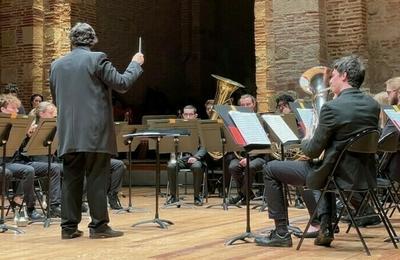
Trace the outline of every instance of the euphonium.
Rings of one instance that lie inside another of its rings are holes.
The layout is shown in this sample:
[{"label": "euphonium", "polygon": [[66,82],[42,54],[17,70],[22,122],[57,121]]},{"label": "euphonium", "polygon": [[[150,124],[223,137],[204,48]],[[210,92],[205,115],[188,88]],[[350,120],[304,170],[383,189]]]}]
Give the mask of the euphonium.
[{"label": "euphonium", "polygon": [[[241,84],[226,78],[216,75],[212,74],[211,76],[217,79],[217,85],[216,94],[214,100],[214,105],[219,105],[230,104],[231,100],[231,95],[239,88],[243,88],[245,87]],[[222,157],[222,153],[218,152],[209,152],[209,154],[214,160],[218,160]],[[218,114],[213,109],[211,112],[210,119],[215,120],[218,118]]]}]

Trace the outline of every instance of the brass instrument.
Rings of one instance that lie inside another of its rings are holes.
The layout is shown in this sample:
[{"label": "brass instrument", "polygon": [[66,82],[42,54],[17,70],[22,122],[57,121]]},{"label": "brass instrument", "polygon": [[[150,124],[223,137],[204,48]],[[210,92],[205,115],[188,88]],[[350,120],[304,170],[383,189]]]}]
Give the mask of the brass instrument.
[{"label": "brass instrument", "polygon": [[[242,84],[238,83],[227,78],[222,77],[217,75],[211,74],[211,76],[217,79],[217,85],[216,94],[214,100],[214,105],[219,105],[230,104],[231,102],[231,96],[237,89],[241,88],[245,88]],[[208,153],[214,160],[218,160],[222,157],[222,153],[220,152],[208,152]],[[218,114],[213,109],[211,112],[210,119],[215,120],[218,118]]]},{"label": "brass instrument", "polygon": [[[300,87],[304,90],[303,91],[311,96],[312,105],[313,109],[313,121],[311,126],[306,126],[308,131],[311,133],[306,133],[306,135],[312,137],[318,125],[318,120],[321,108],[323,104],[327,101],[329,89],[327,85],[328,78],[326,74],[329,68],[322,66],[317,66],[309,69],[303,73],[299,80]],[[285,149],[285,158],[289,160],[303,160],[308,159],[301,150],[300,146],[296,145]],[[281,149],[278,144],[274,143],[271,147],[272,152],[271,154],[275,159],[281,160]],[[319,157],[322,159],[323,154]]]},{"label": "brass instrument", "polygon": [[309,136],[313,136],[318,124],[318,120],[321,108],[326,101],[328,97],[329,87],[327,87],[327,75],[325,74],[329,69],[323,66],[318,66],[310,69],[303,73],[300,78],[299,83],[304,92],[311,95],[313,110],[313,121],[311,126],[307,130],[311,132],[305,134]]}]

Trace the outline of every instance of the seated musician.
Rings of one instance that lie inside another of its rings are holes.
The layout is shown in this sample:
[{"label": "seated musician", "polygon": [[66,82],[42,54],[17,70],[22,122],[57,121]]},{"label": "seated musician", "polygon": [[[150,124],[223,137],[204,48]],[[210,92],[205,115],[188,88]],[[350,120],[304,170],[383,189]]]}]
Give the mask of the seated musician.
[{"label": "seated musician", "polygon": [[[190,168],[193,174],[194,198],[194,204],[201,207],[203,203],[203,199],[201,195],[201,187],[205,165],[204,158],[207,153],[205,148],[200,146],[198,150],[192,153],[183,153],[181,158],[177,158],[176,161],[170,161],[167,167],[169,187],[170,189],[170,197],[167,204],[170,204],[178,202],[178,199],[176,195],[177,172],[181,169]],[[183,108],[183,119],[190,120],[196,119],[198,115],[195,107],[191,105],[188,105]]]},{"label": "seated musician", "polygon": [[[306,135],[302,142],[301,146],[305,155],[311,158],[318,158],[324,150],[324,159],[316,164],[311,161],[272,161],[266,164],[264,168],[265,173],[266,195],[269,217],[274,220],[276,228],[269,235],[257,237],[255,241],[259,245],[273,247],[292,247],[292,240],[287,226],[288,222],[287,209],[285,205],[282,184],[286,183],[296,186],[307,186],[308,188],[317,190],[323,187],[340,151],[352,137],[363,130],[373,128],[377,129],[380,109],[379,104],[371,97],[362,93],[359,89],[364,79],[365,69],[359,57],[353,55],[338,59],[334,64],[332,75],[329,81],[330,89],[337,98],[325,103],[321,108],[318,125],[313,136],[309,137],[310,131],[306,128]],[[364,155],[345,153],[340,162],[336,179],[341,188],[368,188],[376,185],[376,166],[373,154]],[[322,206],[317,209],[320,222],[320,229],[313,244],[321,246],[330,246],[334,236],[332,228],[336,215],[334,194],[328,193],[322,200]]]},{"label": "seated musician", "polygon": [[[31,221],[39,221],[43,219],[43,215],[42,215],[35,210],[34,186],[34,182],[35,170],[32,166],[17,162],[6,163],[6,177],[12,176],[17,179],[22,181],[23,193],[27,208],[27,214]],[[21,102],[15,95],[7,94],[2,94],[0,97],[0,109],[2,113],[7,114],[14,114],[14,115],[18,113]]]},{"label": "seated musician", "polygon": [[[122,209],[122,207],[118,198],[118,193],[121,188],[123,176],[125,172],[126,167],[123,161],[115,159],[111,159],[110,178],[107,191],[108,201],[110,208],[115,210]],[[34,115],[37,124],[41,118],[53,118],[57,116],[57,109],[53,103],[48,102],[40,102],[34,111]],[[47,161],[47,155],[45,158],[33,157],[33,161]],[[62,164],[58,164],[62,168]]]},{"label": "seated musician", "polygon": [[[246,202],[247,187],[246,176],[245,178],[247,161],[245,157],[239,158],[234,158],[230,161],[229,166],[229,173],[232,177],[236,183],[238,190],[238,195],[229,199],[229,204],[235,204],[240,203],[244,205]],[[250,173],[249,179],[251,184],[252,183],[256,173],[261,170],[265,162],[265,155],[256,155],[250,157],[250,161],[249,165]],[[239,106],[246,107],[250,108],[252,111],[256,112],[256,100],[251,94],[246,94],[241,96],[238,102]],[[254,199],[255,195],[251,189],[249,192],[249,200]]]},{"label": "seated musician", "polygon": [[[388,94],[388,100],[390,105],[400,105],[400,77],[395,77],[386,81],[386,90]],[[400,183],[400,152],[398,151],[391,155],[389,159],[389,163],[386,169],[389,177],[393,180]],[[386,135],[392,132],[398,131],[391,120],[389,119],[386,124],[382,131],[381,137]]]},{"label": "seated musician", "polygon": [[[40,177],[47,176],[48,172],[48,160],[47,156],[26,156],[24,152],[25,146],[27,145],[30,138],[36,129],[37,127],[36,121],[35,119],[27,133],[27,136],[14,156],[13,161],[31,166],[35,169],[35,176]],[[62,167],[60,163],[54,163],[54,162],[50,164],[50,195],[50,217],[61,217],[61,177]],[[48,112],[52,117],[55,117],[51,114],[55,112],[55,108]]]}]

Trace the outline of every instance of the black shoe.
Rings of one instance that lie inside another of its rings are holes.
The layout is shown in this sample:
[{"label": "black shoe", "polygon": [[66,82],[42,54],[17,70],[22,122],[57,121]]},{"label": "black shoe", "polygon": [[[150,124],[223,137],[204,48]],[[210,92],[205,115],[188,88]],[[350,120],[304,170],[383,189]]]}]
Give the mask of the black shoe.
[{"label": "black shoe", "polygon": [[314,241],[314,244],[319,246],[323,246],[330,247],[331,242],[334,240],[334,235],[332,229],[333,228],[325,228],[319,230],[318,235]]},{"label": "black shoe", "polygon": [[123,208],[121,205],[120,200],[119,202],[118,194],[116,193],[112,194],[108,194],[108,201],[111,209],[115,210],[119,210]]},{"label": "black shoe", "polygon": [[83,235],[83,231],[77,230],[79,229],[74,230],[70,230],[62,229],[61,238],[64,239],[71,239],[75,238],[80,237]]},{"label": "black shoe", "polygon": [[201,196],[195,196],[194,199],[194,205],[198,206],[202,206],[203,204],[203,200]]},{"label": "black shoe", "polygon": [[235,197],[231,197],[229,200],[229,204],[235,205],[236,204],[240,202],[241,202],[244,197],[245,196],[239,195]]},{"label": "black shoe", "polygon": [[36,211],[36,209],[28,209],[27,212],[29,219],[33,222],[43,221],[44,220],[44,216]]},{"label": "black shoe", "polygon": [[56,218],[60,218],[61,216],[61,206],[59,205],[51,205],[50,208],[50,217]]},{"label": "black shoe", "polygon": [[89,210],[88,204],[86,202],[82,202],[81,208],[81,212],[83,213],[87,213]]},{"label": "black shoe", "polygon": [[166,203],[166,205],[171,204],[179,202],[178,201],[177,197],[173,195],[172,194]]},{"label": "black shoe", "polygon": [[304,209],[305,207],[303,202],[300,198],[296,198],[295,201],[295,208],[300,209]]},{"label": "black shoe", "polygon": [[290,233],[287,233],[283,236],[279,235],[276,231],[277,230],[272,230],[270,234],[267,236],[260,236],[255,238],[255,241],[258,246],[275,247],[292,247],[292,241]]},{"label": "black shoe", "polygon": [[111,227],[107,226],[103,229],[104,230],[98,231],[92,228],[90,228],[90,236],[88,236],[92,239],[112,238],[115,237],[123,236],[124,233],[120,231],[113,230]]},{"label": "black shoe", "polygon": [[[357,218],[356,218],[355,222],[358,227],[365,227],[370,226],[377,225],[381,223],[381,220],[379,216],[378,215],[374,215],[372,216]],[[349,215],[348,215],[341,217],[341,221],[346,223],[350,223],[351,221]]]}]

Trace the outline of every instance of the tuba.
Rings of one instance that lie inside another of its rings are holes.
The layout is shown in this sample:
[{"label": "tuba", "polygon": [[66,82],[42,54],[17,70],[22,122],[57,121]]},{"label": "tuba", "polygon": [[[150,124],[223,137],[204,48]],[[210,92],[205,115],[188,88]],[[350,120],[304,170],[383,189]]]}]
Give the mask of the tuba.
[{"label": "tuba", "polygon": [[314,136],[313,135],[318,125],[318,120],[321,108],[326,101],[328,97],[328,93],[330,89],[327,85],[328,85],[328,75],[326,74],[329,70],[329,68],[322,66],[317,66],[307,70],[307,71],[303,73],[299,80],[300,87],[304,90],[303,91],[311,96],[313,115],[313,119],[312,124],[313,125],[309,126],[310,136]]},{"label": "tuba", "polygon": [[[242,84],[238,83],[227,78],[222,77],[217,75],[211,74],[211,76],[217,79],[217,85],[216,94],[214,100],[214,105],[218,105],[231,104],[231,96],[237,89],[241,88],[245,88]],[[208,153],[214,160],[218,160],[222,157],[222,153],[218,152],[208,152]],[[210,115],[210,119],[212,120],[216,120],[218,118],[218,114],[213,110],[212,110]]]},{"label": "tuba", "polygon": [[[312,137],[318,125],[318,120],[320,111],[323,104],[327,101],[329,89],[327,86],[328,77],[325,73],[329,71],[329,68],[322,66],[317,66],[309,69],[303,73],[299,80],[300,86],[304,92],[311,96],[311,100],[313,113],[313,120],[311,126],[306,126],[310,132],[308,135]],[[301,150],[299,145],[284,150],[285,158],[291,160],[303,160],[307,158]],[[274,143],[271,147],[272,153],[271,155],[276,159],[281,160],[280,148],[278,144]]]}]

